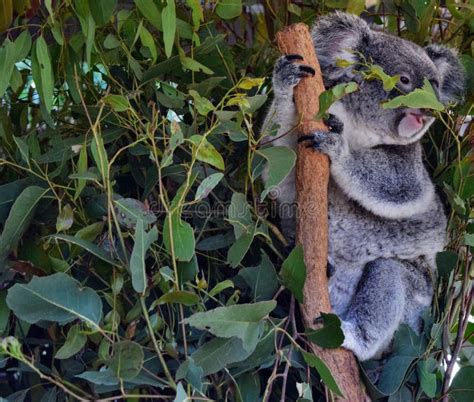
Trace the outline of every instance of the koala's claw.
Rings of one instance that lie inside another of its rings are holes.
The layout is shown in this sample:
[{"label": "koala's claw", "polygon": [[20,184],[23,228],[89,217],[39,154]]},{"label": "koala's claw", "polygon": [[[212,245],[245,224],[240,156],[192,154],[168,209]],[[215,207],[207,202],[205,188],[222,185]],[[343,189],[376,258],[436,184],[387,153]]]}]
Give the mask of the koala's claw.
[{"label": "koala's claw", "polygon": [[298,143],[304,142],[305,141],[314,140],[314,135],[302,135],[304,136],[299,136],[297,142],[298,140]]},{"label": "koala's claw", "polygon": [[302,56],[295,54],[280,57],[276,63],[273,75],[273,85],[276,95],[292,95],[294,86],[295,86],[300,82],[302,78],[315,75],[315,70],[311,67],[307,65],[295,62],[303,60]]},{"label": "koala's claw", "polygon": [[317,317],[316,317],[313,322],[314,325],[323,324],[324,322],[324,320],[322,316],[321,315]]},{"label": "koala's claw", "polygon": [[343,147],[343,140],[341,135],[337,133],[333,132],[326,132],[318,131],[310,135],[303,135],[298,138],[298,142],[311,141],[306,147],[315,149],[332,157],[337,156]]},{"label": "koala's claw", "polygon": [[285,58],[285,59],[289,61],[298,60],[302,60],[304,59],[301,55],[297,54],[290,54],[283,57]]},{"label": "koala's claw", "polygon": [[315,70],[311,67],[306,65],[300,65],[299,68],[300,70],[310,74],[310,75],[314,76],[316,74]]}]

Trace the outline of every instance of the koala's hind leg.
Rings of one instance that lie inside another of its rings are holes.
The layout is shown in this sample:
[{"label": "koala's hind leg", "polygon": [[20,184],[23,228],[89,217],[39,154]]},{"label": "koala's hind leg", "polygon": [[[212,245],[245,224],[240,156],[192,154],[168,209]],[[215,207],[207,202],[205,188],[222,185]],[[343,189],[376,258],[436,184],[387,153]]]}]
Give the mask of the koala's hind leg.
[{"label": "koala's hind leg", "polygon": [[360,361],[376,357],[388,347],[396,330],[403,319],[405,303],[405,287],[403,277],[403,265],[399,260],[381,258],[368,263],[365,268],[352,302],[348,310],[342,317],[342,329],[346,338],[342,346],[353,351]]}]

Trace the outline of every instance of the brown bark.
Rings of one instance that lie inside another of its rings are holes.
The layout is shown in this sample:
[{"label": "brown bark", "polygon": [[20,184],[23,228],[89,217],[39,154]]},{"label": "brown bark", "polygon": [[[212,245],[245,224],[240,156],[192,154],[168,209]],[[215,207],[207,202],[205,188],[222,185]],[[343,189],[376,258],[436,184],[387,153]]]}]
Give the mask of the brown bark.
[{"label": "brown bark", "polygon": [[[323,312],[331,312],[327,282],[328,213],[327,192],[329,177],[329,162],[327,156],[308,148],[304,144],[300,144],[297,149],[296,182],[298,212],[297,219],[297,240],[303,245],[305,264],[308,271],[303,291],[304,303],[300,306],[306,327],[314,327],[313,320]],[[299,135],[306,135],[318,130],[327,131],[325,124],[315,119],[319,106],[319,95],[324,89],[321,73],[308,27],[301,22],[285,28],[276,35],[276,41],[282,54],[298,54],[304,57],[303,63],[314,68],[316,72],[314,77],[304,78],[295,89],[295,104],[300,117]],[[333,349],[323,349],[311,343],[312,352],[324,360],[344,395],[344,400],[353,402],[364,401],[366,397],[360,382],[359,371],[356,360],[351,352],[343,348]]]}]

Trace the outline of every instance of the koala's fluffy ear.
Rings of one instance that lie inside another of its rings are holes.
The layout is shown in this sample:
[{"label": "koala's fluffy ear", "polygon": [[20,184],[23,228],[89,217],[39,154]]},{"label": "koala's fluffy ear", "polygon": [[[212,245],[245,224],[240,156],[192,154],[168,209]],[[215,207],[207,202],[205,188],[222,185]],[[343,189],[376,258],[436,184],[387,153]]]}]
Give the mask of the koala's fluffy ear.
[{"label": "koala's fluffy ear", "polygon": [[434,63],[438,70],[441,82],[440,83],[440,101],[445,104],[452,102],[457,102],[462,101],[465,90],[465,75],[463,67],[460,62],[455,51],[443,46],[434,44],[425,47],[425,50]]},{"label": "koala's fluffy ear", "polygon": [[370,29],[366,22],[360,18],[353,15],[341,12],[337,12],[318,18],[318,19],[312,30],[312,37],[316,49],[318,60],[325,75],[331,79],[336,79],[350,72],[351,68],[343,68],[335,66],[337,59],[342,59],[352,61],[357,61],[357,55],[350,51],[357,49],[362,40],[368,41],[370,34]]}]

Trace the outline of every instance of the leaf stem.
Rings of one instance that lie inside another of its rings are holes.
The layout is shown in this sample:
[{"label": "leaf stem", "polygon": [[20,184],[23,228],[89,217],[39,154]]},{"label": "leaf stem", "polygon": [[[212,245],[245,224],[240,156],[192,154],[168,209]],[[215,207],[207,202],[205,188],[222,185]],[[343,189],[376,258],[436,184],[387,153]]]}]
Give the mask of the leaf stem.
[{"label": "leaf stem", "polygon": [[142,295],[140,298],[140,302],[149,333],[151,338],[156,352],[164,371],[165,375],[169,382],[171,387],[175,390],[177,387],[175,382],[171,374],[162,354],[153,330],[146,306],[144,297]]}]

